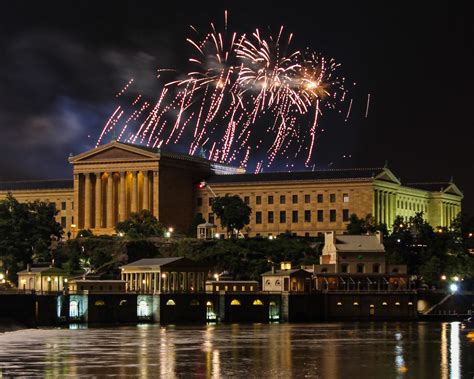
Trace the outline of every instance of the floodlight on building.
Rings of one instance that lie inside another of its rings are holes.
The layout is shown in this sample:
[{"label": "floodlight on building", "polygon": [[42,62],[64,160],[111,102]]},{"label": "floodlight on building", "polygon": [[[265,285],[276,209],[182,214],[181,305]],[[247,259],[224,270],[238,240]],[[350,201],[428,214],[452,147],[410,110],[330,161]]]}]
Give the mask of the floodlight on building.
[{"label": "floodlight on building", "polygon": [[58,277],[55,277],[54,280],[56,282],[58,282]]},{"label": "floodlight on building", "polygon": [[160,276],[164,279],[166,278],[166,273],[164,273]]},{"label": "floodlight on building", "polygon": [[64,282],[67,283],[68,281],[67,277],[66,279],[65,277]]},{"label": "floodlight on building", "polygon": [[119,237],[123,237],[125,235],[124,232],[119,232],[118,235]]},{"label": "floodlight on building", "polygon": [[274,238],[274,236],[273,235],[269,235],[268,238],[269,240],[273,240]]},{"label": "floodlight on building", "polygon": [[452,283],[449,288],[451,289],[449,290],[453,293],[455,293],[458,289],[458,285],[454,283]]},{"label": "floodlight on building", "polygon": [[146,280],[144,278],[142,281],[142,284],[146,284]]},{"label": "floodlight on building", "polygon": [[21,282],[23,284],[27,283],[26,282],[26,279],[22,279]]},{"label": "floodlight on building", "polygon": [[50,282],[51,281],[51,277],[47,277],[47,281]]},{"label": "floodlight on building", "polygon": [[219,279],[219,274],[215,273],[214,276],[214,277],[216,280],[217,282]]}]

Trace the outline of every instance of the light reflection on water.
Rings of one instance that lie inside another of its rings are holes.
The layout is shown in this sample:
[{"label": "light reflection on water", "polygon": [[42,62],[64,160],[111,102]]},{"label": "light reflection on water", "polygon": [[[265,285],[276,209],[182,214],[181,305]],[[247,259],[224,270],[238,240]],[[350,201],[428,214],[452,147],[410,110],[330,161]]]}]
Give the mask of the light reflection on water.
[{"label": "light reflection on water", "polygon": [[286,377],[355,378],[450,378],[473,377],[474,371],[474,343],[466,336],[471,330],[461,323],[342,323],[320,324],[245,324],[194,326],[173,326],[145,325],[121,327],[21,330],[0,335],[0,378],[19,375],[57,378],[85,376],[98,377],[112,376],[155,377],[167,378],[178,377],[196,377],[217,378],[230,376],[239,377]]}]

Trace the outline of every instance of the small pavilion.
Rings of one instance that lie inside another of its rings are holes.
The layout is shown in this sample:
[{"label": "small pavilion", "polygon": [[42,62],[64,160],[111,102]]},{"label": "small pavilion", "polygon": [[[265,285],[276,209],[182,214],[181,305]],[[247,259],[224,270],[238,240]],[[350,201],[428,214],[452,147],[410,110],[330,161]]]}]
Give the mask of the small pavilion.
[{"label": "small pavilion", "polygon": [[215,225],[211,223],[208,222],[200,224],[197,227],[197,238],[200,239],[207,239],[205,240],[213,239],[217,230],[216,225]]}]

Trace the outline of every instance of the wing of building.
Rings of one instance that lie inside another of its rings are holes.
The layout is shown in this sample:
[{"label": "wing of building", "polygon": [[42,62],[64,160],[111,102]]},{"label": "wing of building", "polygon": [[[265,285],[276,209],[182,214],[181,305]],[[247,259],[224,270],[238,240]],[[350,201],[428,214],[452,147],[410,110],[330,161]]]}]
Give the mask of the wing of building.
[{"label": "wing of building", "polygon": [[453,182],[402,184],[388,168],[364,168],[247,174],[241,169],[182,154],[171,153],[152,148],[113,141],[99,147],[69,158],[74,174],[74,179],[13,182],[0,182],[0,199],[10,192],[20,201],[31,201],[38,200],[54,202],[60,211],[57,218],[65,230],[73,233],[79,229],[91,229],[98,234],[112,234],[117,222],[124,220],[133,212],[148,208],[165,226],[183,229],[189,225],[196,214],[201,214],[209,223],[217,223],[212,212],[213,197],[228,194],[238,194],[252,209],[251,221],[245,233],[251,236],[269,236],[288,232],[303,236],[313,236],[325,231],[334,230],[339,233],[344,231],[350,215],[354,213],[361,217],[371,214],[380,222],[391,226],[397,214],[407,218],[422,211],[432,226],[439,227],[448,227],[461,208],[462,193]]}]

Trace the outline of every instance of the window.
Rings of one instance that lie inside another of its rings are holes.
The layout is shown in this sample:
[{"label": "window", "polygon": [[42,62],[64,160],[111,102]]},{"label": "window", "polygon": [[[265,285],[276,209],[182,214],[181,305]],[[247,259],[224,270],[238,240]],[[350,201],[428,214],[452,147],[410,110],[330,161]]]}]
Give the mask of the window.
[{"label": "window", "polygon": [[317,197],[317,201],[318,203],[322,203],[323,201],[323,194],[318,194]]},{"label": "window", "polygon": [[233,287],[233,291],[237,291],[237,287],[235,284]]},{"label": "window", "polygon": [[307,222],[311,222],[311,211],[309,210],[305,210],[304,213],[304,221]]},{"label": "window", "polygon": [[66,210],[66,202],[61,202],[61,210]]},{"label": "window", "polygon": [[336,194],[330,194],[330,202],[332,203],[336,202]]},{"label": "window", "polygon": [[258,211],[256,213],[256,224],[261,224],[262,222],[262,212]]},{"label": "window", "polygon": [[322,222],[324,221],[324,217],[323,210],[318,210],[317,213],[317,220],[318,222]]},{"label": "window", "polygon": [[244,202],[246,205],[250,205],[248,204],[250,203],[249,196],[245,196],[244,198]]},{"label": "window", "polygon": [[293,223],[297,223],[298,221],[298,211],[292,211],[292,221]]},{"label": "window", "polygon": [[245,292],[246,289],[244,285],[242,285],[241,290],[243,292]]},{"label": "window", "polygon": [[284,211],[280,211],[280,223],[286,223],[286,212]]},{"label": "window", "polygon": [[349,221],[349,209],[343,209],[342,216],[344,222]]},{"label": "window", "polygon": [[71,207],[73,211],[74,209],[74,202],[71,202]]},{"label": "window", "polygon": [[61,217],[61,226],[62,228],[66,228],[66,217]]},{"label": "window", "polygon": [[379,273],[380,271],[380,264],[376,264],[378,263],[374,264],[373,265],[373,273]]},{"label": "window", "polygon": [[256,196],[256,204],[261,204],[261,196]]},{"label": "window", "polygon": [[263,305],[263,302],[261,300],[257,299],[253,301],[253,305],[259,306]]},{"label": "window", "polygon": [[357,263],[357,273],[364,273],[364,264],[359,263],[358,265]]},{"label": "window", "polygon": [[250,291],[253,291],[254,289],[254,287],[252,286],[250,286]]},{"label": "window", "polygon": [[197,218],[202,219],[203,217],[202,213],[200,212],[199,212],[195,215],[197,215]]},{"label": "window", "polygon": [[210,197],[208,202],[209,206],[212,206],[214,201],[214,198]]},{"label": "window", "polygon": [[274,223],[274,212],[272,211],[268,211],[268,223]]},{"label": "window", "polygon": [[197,206],[202,206],[202,197],[198,197],[197,200]]},{"label": "window", "polygon": [[298,195],[293,195],[292,198],[292,202],[293,204],[297,204],[298,202]]},{"label": "window", "polygon": [[176,304],[174,300],[173,299],[169,299],[166,303],[167,306],[175,306]]},{"label": "window", "polygon": [[331,211],[330,209],[330,222],[336,222],[336,210],[332,209]]},{"label": "window", "polygon": [[344,273],[348,273],[349,271],[349,267],[347,263],[345,263],[341,265],[341,272]]},{"label": "window", "polygon": [[212,224],[214,224],[214,215],[213,213],[209,213],[208,216],[208,222]]},{"label": "window", "polygon": [[240,306],[241,304],[239,300],[235,299],[233,299],[230,304],[232,306]]},{"label": "window", "polygon": [[304,197],[304,202],[306,203],[310,203],[310,196],[309,194],[305,194]]},{"label": "window", "polygon": [[286,196],[284,195],[280,195],[280,204],[285,204],[286,202]]},{"label": "window", "polygon": [[306,237],[310,237],[310,233],[309,232],[305,232],[304,236]]},{"label": "window", "polygon": [[220,289],[218,285],[215,286],[215,291],[217,291],[217,293]]},{"label": "window", "polygon": [[343,202],[345,203],[349,202],[349,194],[345,193],[343,195]]},{"label": "window", "polygon": [[274,199],[272,195],[269,195],[267,201],[268,199],[268,204],[272,204],[274,203]]}]

